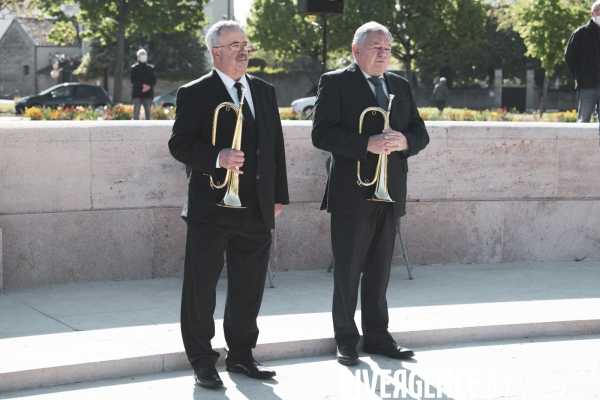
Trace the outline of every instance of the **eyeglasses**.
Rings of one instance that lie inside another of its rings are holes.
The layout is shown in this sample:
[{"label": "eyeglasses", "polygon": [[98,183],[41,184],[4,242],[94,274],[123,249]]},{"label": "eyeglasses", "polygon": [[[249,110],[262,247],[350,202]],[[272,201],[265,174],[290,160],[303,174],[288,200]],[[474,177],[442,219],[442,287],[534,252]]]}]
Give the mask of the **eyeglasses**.
[{"label": "eyeglasses", "polygon": [[596,13],[600,13],[600,9],[596,9],[592,10],[592,12]]},{"label": "eyeglasses", "polygon": [[229,45],[219,46],[215,46],[212,48],[221,48],[226,47],[235,52],[238,52],[243,50],[246,51],[252,51],[254,47],[254,43],[245,42],[243,43],[235,42]]}]

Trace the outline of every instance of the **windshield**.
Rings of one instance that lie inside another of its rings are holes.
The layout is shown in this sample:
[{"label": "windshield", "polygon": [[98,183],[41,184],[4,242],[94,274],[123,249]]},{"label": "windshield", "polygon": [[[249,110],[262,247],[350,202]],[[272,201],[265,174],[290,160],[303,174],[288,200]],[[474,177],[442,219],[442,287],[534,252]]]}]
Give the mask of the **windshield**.
[{"label": "windshield", "polygon": [[39,93],[39,95],[44,95],[49,93],[59,87],[64,86],[62,85],[57,85],[52,87],[51,87]]}]

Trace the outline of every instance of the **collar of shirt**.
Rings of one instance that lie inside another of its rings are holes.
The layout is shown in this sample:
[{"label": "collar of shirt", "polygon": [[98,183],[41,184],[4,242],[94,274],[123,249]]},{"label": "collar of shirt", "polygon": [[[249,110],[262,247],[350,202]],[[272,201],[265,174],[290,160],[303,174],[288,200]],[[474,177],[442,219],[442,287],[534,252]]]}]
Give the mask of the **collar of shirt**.
[{"label": "collar of shirt", "polygon": [[[216,68],[214,68],[224,84],[236,106],[239,106],[239,99],[237,94],[237,90],[234,86],[236,81],[222,72]],[[253,104],[253,101],[249,85],[245,73],[238,82],[241,82],[242,86],[246,91],[244,97],[244,101],[249,107],[252,113],[253,117],[255,117],[255,112]]]},{"label": "collar of shirt", "polygon": [[[359,68],[367,81],[372,91],[376,98],[376,90],[375,85],[368,79],[372,77],[366,73],[359,67]],[[383,90],[385,95],[388,96],[388,92],[387,87],[385,83],[384,75],[383,74],[376,78],[384,80],[382,85]]]}]

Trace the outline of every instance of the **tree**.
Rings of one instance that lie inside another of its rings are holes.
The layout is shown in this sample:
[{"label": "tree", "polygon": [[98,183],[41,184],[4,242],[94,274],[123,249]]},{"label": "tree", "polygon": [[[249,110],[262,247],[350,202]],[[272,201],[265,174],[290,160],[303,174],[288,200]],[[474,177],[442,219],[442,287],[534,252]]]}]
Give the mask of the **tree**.
[{"label": "tree", "polygon": [[354,32],[359,26],[368,21],[373,20],[382,24],[388,28],[394,40],[392,55],[397,59],[402,61],[407,72],[407,77],[412,81],[412,65],[414,61],[447,48],[458,49],[471,46],[479,41],[484,31],[486,17],[485,12],[480,0],[348,0],[345,4],[345,15],[341,22],[347,32]]},{"label": "tree", "polygon": [[263,50],[274,52],[277,58],[281,60],[288,59],[293,59],[299,56],[309,56],[313,63],[313,71],[319,71],[319,57],[321,53],[321,38],[322,34],[315,31],[307,18],[297,14],[297,4],[292,0],[255,0],[252,9],[251,15],[247,20],[247,29],[249,40],[256,43]]},{"label": "tree", "polygon": [[62,3],[74,3],[74,0],[36,0],[48,14],[57,18],[54,29],[50,36],[55,42],[59,43],[75,34],[78,24],[82,24],[86,29],[79,34],[85,39],[96,40],[104,46],[115,46],[114,69],[114,83],[113,96],[115,102],[120,102],[122,97],[122,82],[124,70],[124,55],[126,38],[136,34],[149,36],[158,33],[168,34],[188,31],[197,32],[203,28],[204,24],[203,4],[209,0],[192,1],[188,0],[106,0],[102,1],[92,0],[78,0],[79,14],[72,16],[66,15],[61,8]]},{"label": "tree", "polygon": [[430,53],[420,59],[416,64],[422,82],[433,85],[434,79],[442,73],[448,80],[448,84],[463,86],[467,86],[477,81],[487,81],[491,85],[494,80],[494,69],[502,68],[504,78],[511,79],[518,78],[525,81],[526,70],[532,68],[540,68],[539,61],[525,55],[527,49],[520,35],[511,29],[498,29],[497,6],[485,5],[488,16],[482,40],[473,46],[456,50],[450,48]]},{"label": "tree", "polygon": [[[446,48],[458,49],[476,43],[483,32],[485,21],[485,13],[480,0],[345,0],[344,16],[328,19],[328,48],[332,51],[340,51],[349,54],[351,50],[351,39],[356,29],[364,23],[374,20],[389,28],[395,42],[392,51],[392,55],[403,62],[409,76],[413,61],[422,57],[427,52],[433,52]],[[265,49],[273,49],[281,58],[302,55],[311,55],[317,67],[321,43],[321,32],[313,32],[312,27],[308,20],[297,15],[296,3],[292,0],[256,0],[248,24],[252,40],[257,42]]]},{"label": "tree", "polygon": [[[125,60],[135,60],[137,50],[141,48],[146,49],[149,55],[148,62],[153,65],[159,79],[192,79],[196,78],[206,71],[206,63],[204,52],[206,48],[200,41],[198,35],[193,32],[177,32],[169,34],[156,33],[149,36],[137,34],[133,34],[125,39]],[[115,64],[116,43],[105,47],[96,39],[91,45],[91,51],[83,57],[82,64],[75,74],[84,79],[92,79],[102,75],[106,69],[111,69]]]},{"label": "tree", "polygon": [[553,74],[557,64],[562,63],[564,50],[568,40],[573,30],[584,23],[589,15],[589,11],[583,1],[579,0],[515,0],[500,16],[501,23],[500,28],[507,27],[511,28],[521,36],[527,49],[526,55],[539,59],[545,72],[540,109],[540,115],[544,110],[544,104],[547,92],[549,77]]}]

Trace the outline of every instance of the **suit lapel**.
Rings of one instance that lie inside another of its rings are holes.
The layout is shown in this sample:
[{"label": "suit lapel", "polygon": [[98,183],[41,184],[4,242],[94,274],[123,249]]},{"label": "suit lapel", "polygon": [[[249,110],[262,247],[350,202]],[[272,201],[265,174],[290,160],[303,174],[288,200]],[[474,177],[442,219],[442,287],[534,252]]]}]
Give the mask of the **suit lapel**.
[{"label": "suit lapel", "polygon": [[213,69],[211,78],[212,82],[211,86],[217,97],[220,102],[229,102],[234,103],[234,102],[229,93],[223,82],[215,70]]},{"label": "suit lapel", "polygon": [[349,73],[351,79],[359,88],[363,93],[370,104],[378,106],[378,102],[375,96],[362,72],[356,63],[352,63],[347,69]]}]

